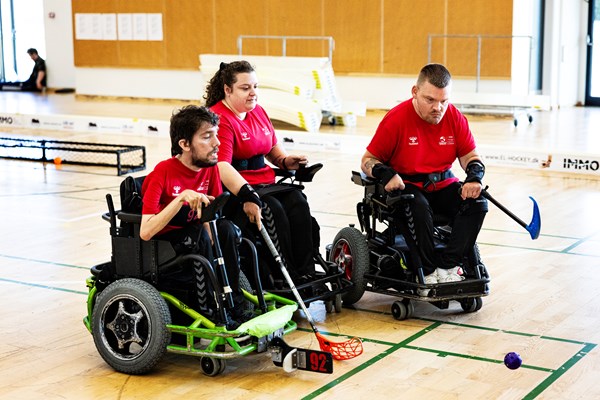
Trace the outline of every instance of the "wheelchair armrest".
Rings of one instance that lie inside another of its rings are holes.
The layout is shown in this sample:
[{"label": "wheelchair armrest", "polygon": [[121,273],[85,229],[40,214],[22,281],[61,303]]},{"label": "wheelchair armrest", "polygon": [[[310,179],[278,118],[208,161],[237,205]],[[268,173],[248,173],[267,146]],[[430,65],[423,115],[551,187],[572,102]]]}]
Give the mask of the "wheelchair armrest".
[{"label": "wheelchair armrest", "polygon": [[118,219],[124,222],[132,223],[137,224],[141,224],[142,215],[140,214],[128,213],[121,211],[120,210],[117,214]]},{"label": "wheelchair armrest", "polygon": [[323,163],[317,163],[310,166],[305,166],[301,165],[299,169],[295,171],[295,180],[302,182],[312,182],[314,175],[323,167]]},{"label": "wheelchair armrest", "polygon": [[414,195],[412,194],[404,194],[399,190],[393,192],[388,194],[386,198],[386,205],[391,207],[392,206],[393,206],[399,202],[403,202],[414,199]]},{"label": "wheelchair armrest", "polygon": [[318,163],[308,166],[304,166],[301,164],[297,170],[285,170],[278,168],[273,168],[276,176],[280,176],[284,179],[288,178],[292,178],[297,181],[302,182],[312,182],[314,175],[323,167],[323,163]]},{"label": "wheelchair armrest", "polygon": [[286,170],[279,168],[274,167],[273,170],[275,172],[275,176],[280,176],[284,178],[290,178],[294,176],[295,175],[295,171],[293,170]]},{"label": "wheelchair armrest", "polygon": [[377,184],[377,180],[369,177],[365,174],[363,172],[353,171],[352,172],[352,176],[351,178],[354,183],[360,186],[371,186]]}]

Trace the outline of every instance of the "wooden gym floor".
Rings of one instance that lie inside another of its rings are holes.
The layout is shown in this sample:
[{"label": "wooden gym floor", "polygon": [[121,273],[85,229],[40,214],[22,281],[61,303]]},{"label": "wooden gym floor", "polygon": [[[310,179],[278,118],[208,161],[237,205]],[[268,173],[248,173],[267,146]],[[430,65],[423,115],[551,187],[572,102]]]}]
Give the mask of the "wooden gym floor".
[{"label": "wooden gym floor", "polygon": [[[266,353],[228,361],[225,373],[214,378],[203,376],[197,358],[168,354],[151,375],[129,376],[114,372],[101,358],[81,320],[86,312],[86,280],[91,266],[107,261],[111,255],[108,224],[99,217],[106,210],[105,193],[117,196],[121,179],[112,168],[59,165],[0,159],[0,222],[0,399],[87,399],[188,398],[273,399],[360,399],[364,398],[443,399],[600,399],[600,348],[600,306],[596,296],[600,287],[600,180],[593,176],[489,166],[485,178],[491,194],[528,223],[531,215],[530,195],[538,201],[543,219],[540,239],[532,241],[526,231],[492,205],[478,240],[483,260],[491,275],[491,292],[478,313],[464,314],[457,302],[444,311],[417,301],[412,319],[397,322],[389,313],[394,297],[366,293],[353,309],[327,315],[321,302],[310,305],[321,332],[332,337],[360,336],[364,341],[365,353],[352,361],[335,361],[333,376],[299,372],[288,374],[273,365]],[[535,113],[532,125],[522,122],[515,128],[510,117],[471,117],[472,129],[480,145],[600,153],[598,130],[600,109],[586,108],[564,109]],[[309,160],[326,164],[306,190],[313,213],[321,225],[322,247],[331,242],[340,228],[357,222],[355,205],[362,198],[361,188],[350,182],[350,171],[358,169],[362,148],[353,153],[308,152]],[[44,113],[169,118],[172,109],[186,103],[82,99],[69,95],[0,92],[0,113]],[[42,137],[76,141],[144,145],[148,153],[148,169],[135,175],[147,174],[156,163],[169,155],[169,139],[105,134],[14,129],[2,126],[2,136]],[[367,142],[383,113],[377,112],[360,119],[358,128],[323,127],[323,131],[347,137],[358,134]],[[293,345],[318,349],[318,342],[300,312],[295,317],[301,328],[286,338]],[[501,361],[510,350],[522,354],[523,367],[509,371]]]}]

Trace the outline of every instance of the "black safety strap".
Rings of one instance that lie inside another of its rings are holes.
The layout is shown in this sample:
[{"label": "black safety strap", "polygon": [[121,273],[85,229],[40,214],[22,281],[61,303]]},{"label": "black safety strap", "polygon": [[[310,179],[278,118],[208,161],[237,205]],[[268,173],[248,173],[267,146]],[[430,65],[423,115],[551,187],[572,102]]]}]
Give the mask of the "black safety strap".
[{"label": "black safety strap", "polygon": [[237,159],[232,160],[231,164],[235,169],[239,171],[250,170],[257,170],[265,167],[264,155],[257,155],[247,159],[235,160]]},{"label": "black safety strap", "polygon": [[432,184],[434,185],[440,182],[450,178],[454,178],[454,175],[450,169],[442,172],[437,173],[423,174],[411,174],[413,175],[405,174],[400,175],[402,179],[410,182],[419,183],[423,183],[423,188],[425,189]]}]

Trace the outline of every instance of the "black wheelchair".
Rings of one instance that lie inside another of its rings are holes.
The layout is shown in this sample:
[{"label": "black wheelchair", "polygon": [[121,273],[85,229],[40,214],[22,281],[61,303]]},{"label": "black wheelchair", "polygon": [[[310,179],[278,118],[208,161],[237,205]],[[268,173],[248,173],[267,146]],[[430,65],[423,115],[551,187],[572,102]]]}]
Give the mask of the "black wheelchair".
[{"label": "black wheelchair", "polygon": [[[336,263],[326,260],[320,253],[314,252],[313,257],[316,272],[307,280],[293,282],[306,305],[316,301],[323,301],[327,312],[342,312],[342,295],[353,287],[352,281],[348,279],[343,270]],[[294,299],[294,295],[288,283],[284,278],[277,263],[260,236],[244,232],[245,236],[250,238],[256,246],[261,266],[266,266],[260,269],[260,273],[264,288],[269,292],[290,299]],[[312,182],[314,175],[324,166],[320,163],[290,171],[274,168],[275,173],[278,178],[277,184],[268,188],[272,193],[278,186],[282,190],[304,190],[304,183]],[[248,268],[251,264],[244,261],[242,256],[242,269],[248,277],[255,277],[252,269]],[[318,223],[313,217],[313,225]],[[258,193],[261,194],[261,189],[257,188]]]},{"label": "black wheelchair", "polygon": [[[331,353],[290,347],[283,340],[283,336],[298,328],[291,315],[297,310],[297,303],[289,299],[264,291],[260,280],[258,259],[255,247],[248,239],[242,239],[241,245],[249,256],[255,279],[251,286],[244,274],[240,274],[240,282],[246,302],[253,317],[235,328],[228,329],[228,313],[233,306],[227,275],[224,265],[210,261],[198,254],[177,254],[170,242],[163,240],[142,241],[139,236],[141,217],[141,178],[128,177],[121,186],[121,210],[116,211],[110,194],[105,195],[109,211],[101,217],[110,223],[112,254],[110,261],[91,267],[92,276],[85,281],[88,288],[87,313],[82,321],[93,337],[96,348],[104,360],[117,371],[129,374],[144,374],[153,369],[167,351],[199,357],[202,371],[205,375],[216,376],[225,370],[226,360],[262,352],[270,351],[274,364],[289,372],[297,369],[330,374],[333,369]],[[189,276],[190,262],[195,262],[207,276],[211,284],[216,311],[209,315],[200,311],[196,305],[196,288],[193,282],[184,282],[180,276]],[[201,222],[209,222],[213,239],[218,240],[216,222],[229,194],[224,193],[203,210]],[[317,364],[306,360],[319,360]]]},{"label": "black wheelchair", "polygon": [[[399,297],[392,305],[391,310],[393,317],[399,320],[410,318],[414,311],[413,301],[429,302],[441,309],[447,309],[451,301],[457,301],[465,312],[474,312],[480,310],[483,304],[482,297],[489,295],[489,274],[481,259],[477,243],[463,262],[464,280],[456,282],[425,284],[420,258],[416,245],[402,233],[402,221],[393,221],[394,211],[399,207],[408,212],[408,205],[413,196],[386,192],[381,183],[353,170],[352,181],[356,184],[364,187],[364,198],[356,205],[361,231],[351,225],[342,229],[336,236],[332,244],[327,246],[327,258],[344,270],[347,279],[351,280],[355,285],[342,297],[344,305],[351,305],[360,300],[365,291],[369,291]],[[434,215],[434,233],[436,249],[442,250],[448,241],[452,230],[449,221]],[[420,290],[429,292],[427,296],[418,295]]]}]

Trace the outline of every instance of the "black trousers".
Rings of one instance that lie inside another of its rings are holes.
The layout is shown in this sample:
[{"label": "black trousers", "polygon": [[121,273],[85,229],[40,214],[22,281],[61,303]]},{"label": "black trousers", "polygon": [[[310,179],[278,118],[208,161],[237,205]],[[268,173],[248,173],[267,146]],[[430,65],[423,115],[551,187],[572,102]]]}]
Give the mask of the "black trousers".
[{"label": "black trousers", "polygon": [[[418,250],[425,275],[432,273],[436,268],[451,268],[462,265],[464,257],[468,255],[474,246],[488,209],[487,200],[480,196],[479,198],[462,200],[459,193],[461,185],[457,182],[443,189],[433,192],[428,192],[408,183],[402,194],[414,194],[414,200],[409,201],[410,216],[406,216],[404,210],[396,210],[399,214],[395,216],[415,227],[414,230],[408,230]],[[434,214],[443,216],[449,219],[452,231],[449,241],[443,252],[435,251],[433,231],[434,223],[433,218]],[[406,235],[406,228],[402,231]]]},{"label": "black trousers", "polygon": [[41,90],[37,88],[36,82],[34,81],[29,80],[22,82],[0,82],[0,90],[4,90],[5,86],[9,90],[17,91],[40,92]]},{"label": "black trousers", "polygon": [[[257,188],[263,203],[263,222],[269,231],[273,231],[271,238],[287,266],[292,278],[315,273],[314,255],[320,245],[320,238],[318,225],[311,215],[307,199],[301,190],[283,186],[280,191],[274,190]],[[261,237],[255,225],[250,222],[244,212],[241,204],[238,199],[232,196],[225,210],[226,215],[240,228],[246,237]]]},{"label": "black trousers", "polygon": [[[223,219],[217,219],[217,231],[219,243],[222,251],[228,280],[233,293],[234,305],[243,301],[243,295],[240,288],[239,281],[240,270],[239,263],[239,252],[238,248],[240,239],[240,230],[231,221]],[[177,254],[188,254],[195,251],[206,258],[212,265],[216,272],[217,265],[215,261],[216,256],[208,233],[201,224],[190,224],[184,228],[171,231],[161,236],[160,239],[167,240],[171,242]],[[196,279],[193,268],[191,268],[184,272],[188,277],[192,284]]]}]

